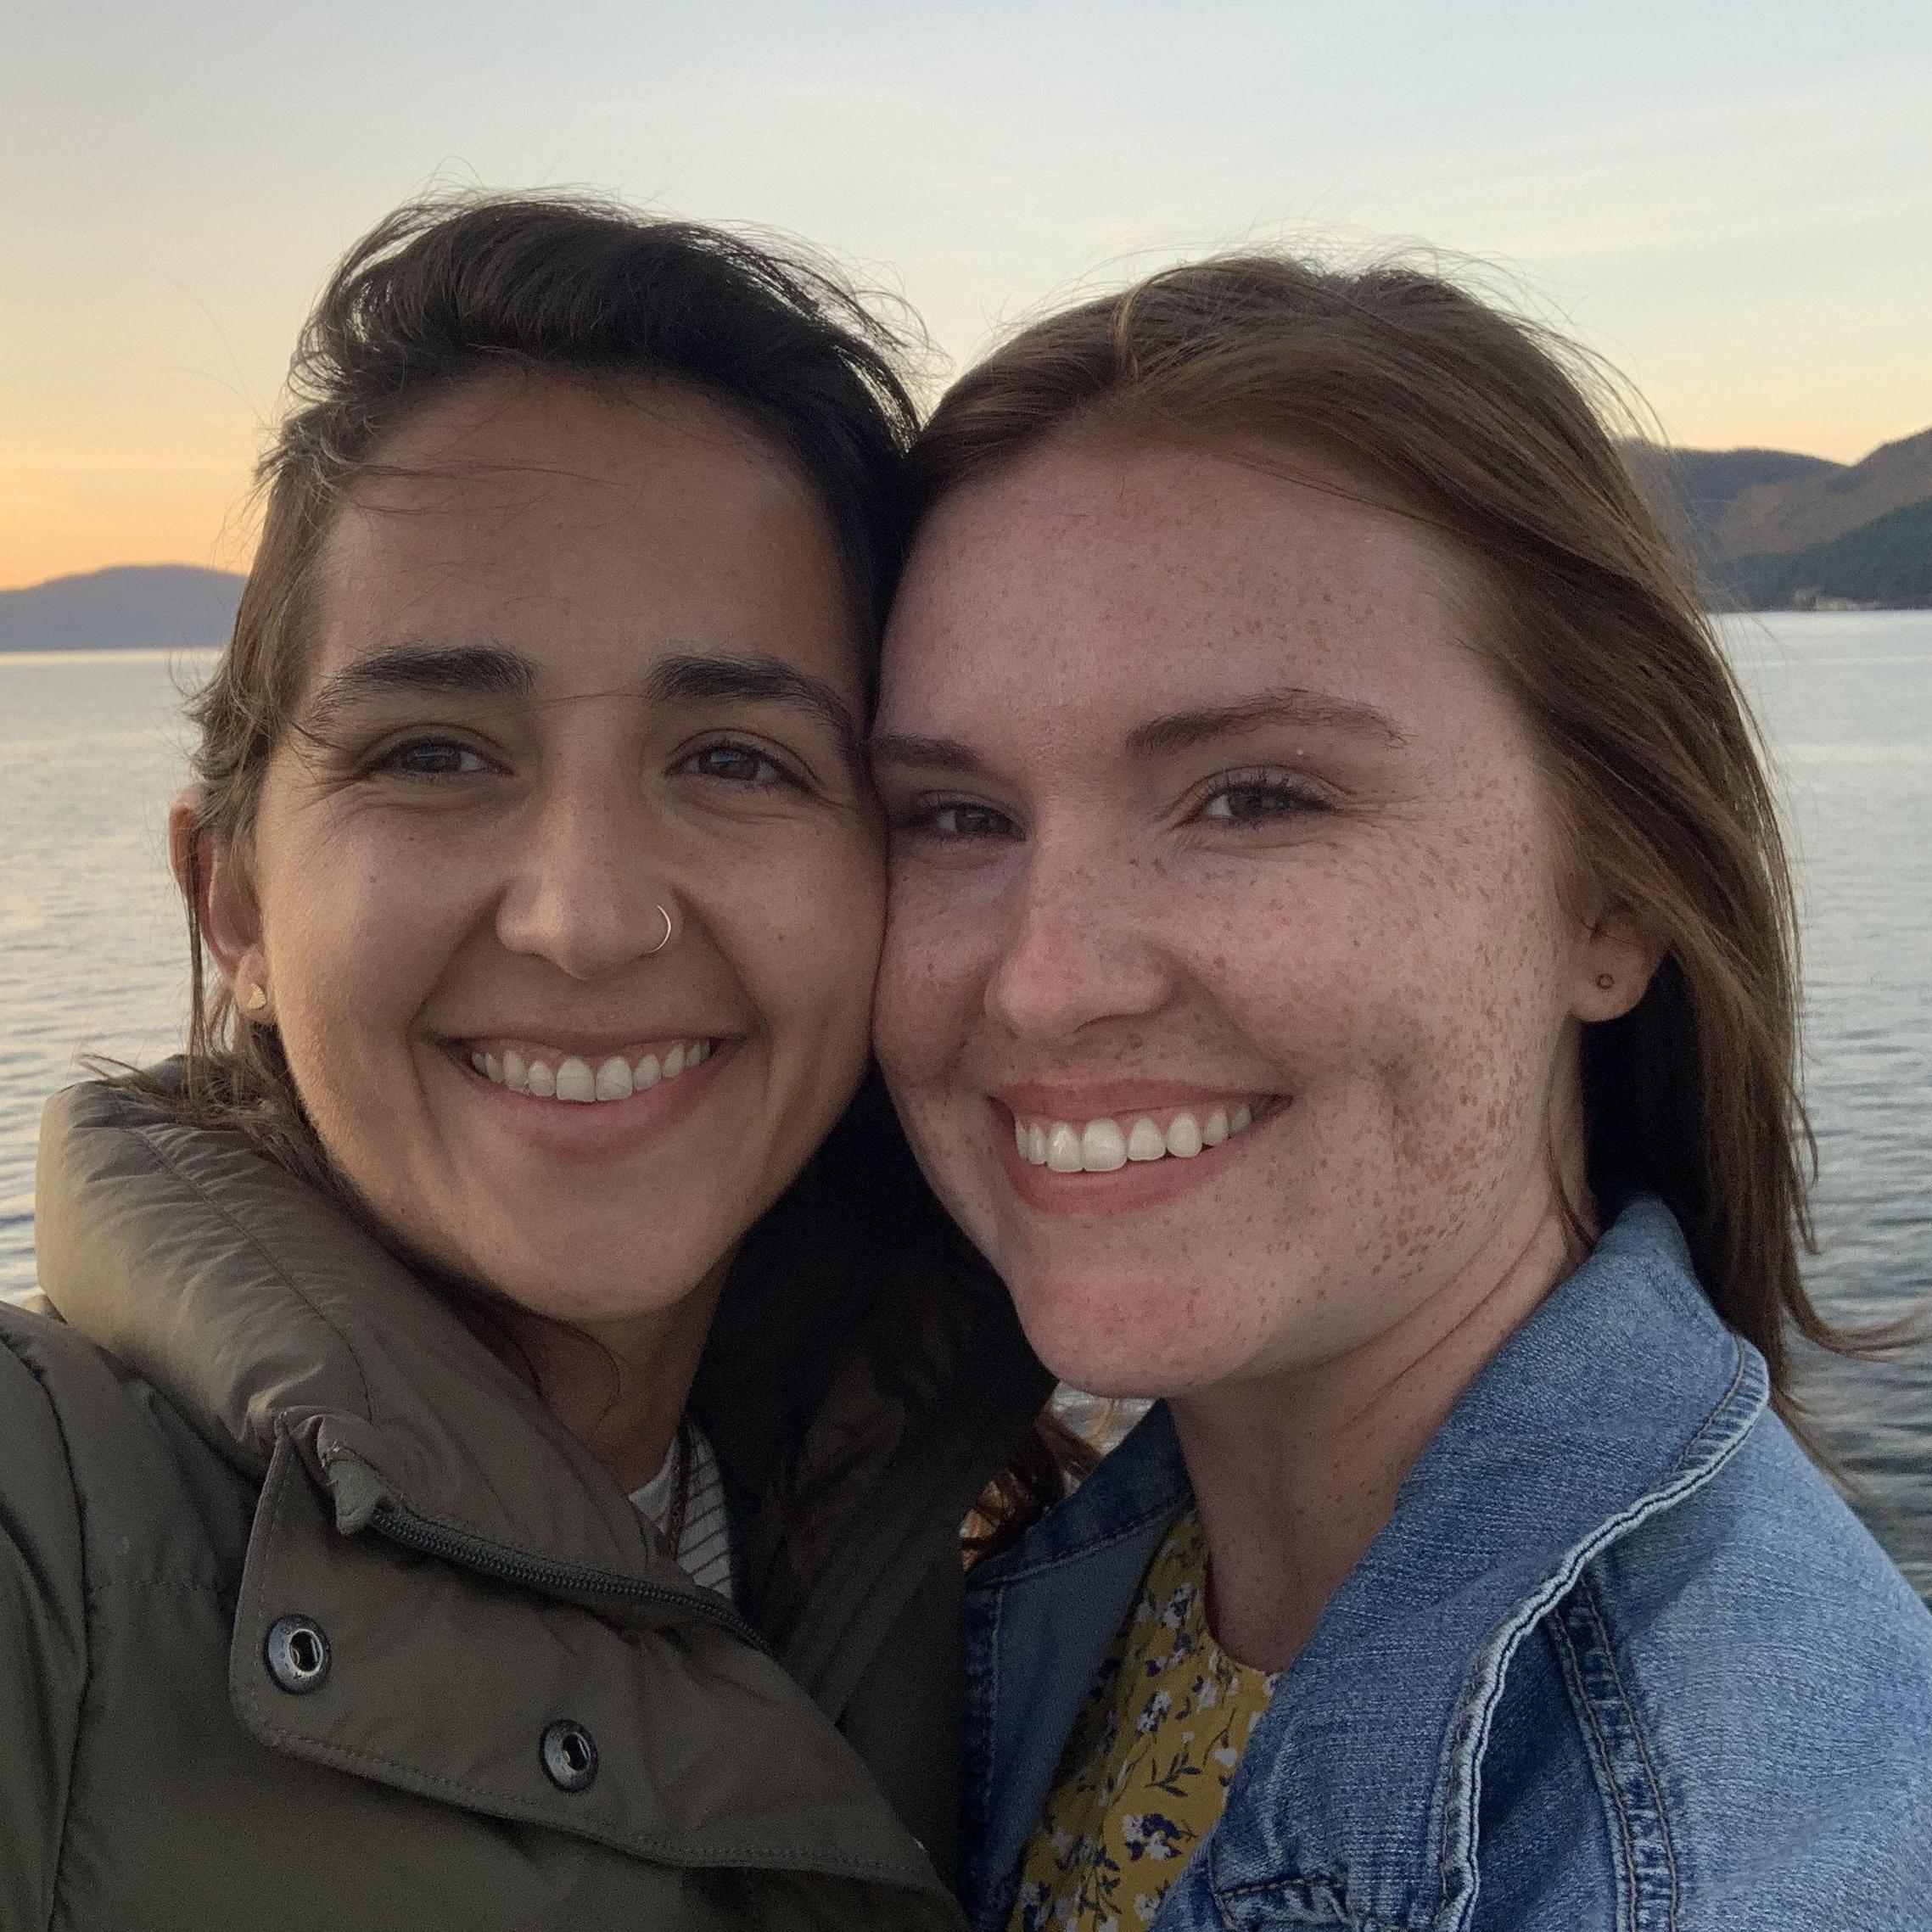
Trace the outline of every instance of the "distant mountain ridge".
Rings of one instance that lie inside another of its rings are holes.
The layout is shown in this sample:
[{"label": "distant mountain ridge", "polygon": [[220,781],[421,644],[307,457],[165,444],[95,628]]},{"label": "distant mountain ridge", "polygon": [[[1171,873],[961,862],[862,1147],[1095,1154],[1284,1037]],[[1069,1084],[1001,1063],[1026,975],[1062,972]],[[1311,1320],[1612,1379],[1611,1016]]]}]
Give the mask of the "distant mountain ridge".
[{"label": "distant mountain ridge", "polygon": [[1702,530],[1715,530],[1730,505],[1748,492],[1840,473],[1848,467],[1822,457],[1759,447],[1719,450],[1672,450],[1640,443],[1630,448],[1639,469],[1653,473],[1645,478],[1676,488],[1683,498],[1683,506]]},{"label": "distant mountain ridge", "polygon": [[[1632,473],[1668,529],[1695,562],[1712,608],[1932,608],[1932,428],[1882,445],[1854,464],[1772,449],[1693,450],[1633,441],[1623,448]],[[0,651],[216,647],[228,640],[244,579],[234,573],[183,565],[119,566],[0,593]]]},{"label": "distant mountain ridge", "polygon": [[1877,517],[1835,538],[1791,554],[1766,553],[1737,558],[1726,568],[1739,604],[1749,608],[1834,608],[1864,605],[1889,608],[1932,608],[1932,497]]},{"label": "distant mountain ridge", "polygon": [[1792,452],[1754,449],[1724,451],[1671,450],[1640,442],[1625,448],[1633,473],[1666,524],[1698,562],[1711,602],[1720,608],[1785,608],[1861,604],[1888,608],[1927,608],[1932,601],[1932,428],[1882,445],[1856,463],[1845,464]]},{"label": "distant mountain ridge", "polygon": [[193,649],[220,646],[227,641],[244,579],[232,573],[184,565],[120,566],[58,579],[33,586],[0,591],[0,652],[153,648]]}]

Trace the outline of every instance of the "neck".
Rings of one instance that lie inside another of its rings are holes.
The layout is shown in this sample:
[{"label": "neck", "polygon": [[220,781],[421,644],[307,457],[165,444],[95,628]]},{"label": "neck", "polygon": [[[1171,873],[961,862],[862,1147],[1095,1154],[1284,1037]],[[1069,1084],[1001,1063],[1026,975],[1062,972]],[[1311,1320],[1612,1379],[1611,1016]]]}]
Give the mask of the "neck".
[{"label": "neck", "polygon": [[627,1493],[650,1481],[669,1454],[713,1319],[726,1269],[722,1263],[703,1283],[672,1307],[610,1321],[571,1324],[523,1313],[511,1316],[508,1325],[514,1349],[532,1369],[543,1402]]},{"label": "neck", "polygon": [[1174,1397],[1169,1402],[1212,1552],[1212,1618],[1218,1640],[1233,1658],[1262,1669],[1284,1668],[1308,1642],[1326,1604],[1392,1515],[1399,1486],[1489,1356],[1579,1260],[1567,1222],[1554,1199],[1532,1206],[1498,1227],[1456,1274],[1400,1322],[1342,1358]]}]

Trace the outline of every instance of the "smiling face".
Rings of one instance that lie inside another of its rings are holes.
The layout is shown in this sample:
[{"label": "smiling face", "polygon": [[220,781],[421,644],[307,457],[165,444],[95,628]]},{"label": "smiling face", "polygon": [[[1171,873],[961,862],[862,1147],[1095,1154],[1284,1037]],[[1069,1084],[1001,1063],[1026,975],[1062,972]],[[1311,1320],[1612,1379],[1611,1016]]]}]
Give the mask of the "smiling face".
[{"label": "smiling face", "polygon": [[476,384],[424,409],[384,445],[325,542],[304,698],[271,764],[245,852],[217,857],[207,920],[210,945],[242,995],[262,985],[303,1103],[328,1153],[367,1206],[412,1250],[542,1313],[595,1325],[668,1308],[714,1278],[740,1236],[788,1183],[843,1110],[861,1072],[883,897],[879,831],[853,743],[863,701],[860,644],[827,515],[794,466],[731,416],[689,392],[529,380]]},{"label": "smiling face", "polygon": [[1446,1333],[1491,1263],[1501,1268],[1556,1217],[1555,1170],[1576,1181],[1577,1023],[1625,1010],[1643,990],[1635,949],[1564,892],[1558,826],[1524,727],[1470,645],[1483,601],[1471,569],[1417,523],[1353,499],[1351,479],[1302,462],[1313,488],[1207,454],[1062,437],[946,498],[921,533],[889,630],[876,763],[892,829],[891,908],[876,1021],[878,1050],[923,1166],[1008,1284],[1035,1348],[1063,1378],[1095,1392],[1168,1395],[1334,1362],[1402,1329]]}]

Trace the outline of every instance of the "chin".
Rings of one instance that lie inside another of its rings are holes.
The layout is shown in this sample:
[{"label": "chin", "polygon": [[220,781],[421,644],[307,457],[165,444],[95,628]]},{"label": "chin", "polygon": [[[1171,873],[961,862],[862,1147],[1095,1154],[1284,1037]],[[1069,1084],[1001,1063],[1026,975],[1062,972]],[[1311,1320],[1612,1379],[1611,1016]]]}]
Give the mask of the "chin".
[{"label": "chin", "polygon": [[1183,1393],[1238,1375],[1246,1356],[1241,1341],[1202,1324],[1198,1291],[1179,1289],[1168,1280],[1134,1280],[1112,1271],[1104,1280],[1050,1278],[1012,1289],[1016,1308],[1029,1341],[1043,1363],[1060,1380],[1095,1397],[1156,1400]]},{"label": "chin", "polygon": [[640,1291],[636,1271],[572,1252],[568,1242],[549,1244],[530,1240],[529,1228],[507,1228],[495,1234],[472,1227],[462,1240],[453,1239],[442,1230],[428,1230],[402,1243],[402,1257],[426,1275],[540,1318],[574,1324],[593,1324],[634,1309]]},{"label": "chin", "polygon": [[627,1268],[620,1263],[608,1270],[588,1266],[557,1273],[553,1266],[534,1263],[524,1270],[504,1269],[484,1279],[494,1291],[532,1315],[575,1326],[593,1328],[663,1313],[686,1299],[694,1285],[681,1279],[675,1285],[641,1279],[635,1264]]}]

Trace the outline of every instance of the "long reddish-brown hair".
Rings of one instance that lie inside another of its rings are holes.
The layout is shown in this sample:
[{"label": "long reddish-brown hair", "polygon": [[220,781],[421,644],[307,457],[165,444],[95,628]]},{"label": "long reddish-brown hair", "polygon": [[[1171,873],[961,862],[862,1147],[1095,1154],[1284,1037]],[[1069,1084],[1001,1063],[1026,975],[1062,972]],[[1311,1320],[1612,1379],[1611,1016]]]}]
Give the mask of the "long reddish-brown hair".
[{"label": "long reddish-brown hair", "polygon": [[1681,560],[1638,489],[1598,405],[1580,352],[1435,272],[1394,264],[1348,272],[1274,255],[1246,255],[1181,266],[1028,326],[962,378],[938,406],[912,451],[915,514],[1051,436],[1089,434],[1210,447],[1250,461],[1325,456],[1451,539],[1476,563],[1488,593],[1481,641],[1534,732],[1579,874],[1638,917],[1666,955],[1645,995],[1626,1017],[1586,1030],[1582,1069],[1590,1186],[1600,1199],[1643,1189],[1661,1196],[1682,1223],[1704,1289],[1723,1319],[1761,1352],[1788,1412],[1793,1333],[1833,1348],[1860,1345],[1823,1319],[1807,1294],[1799,1263],[1812,1244],[1806,1190],[1816,1160],[1798,1084],[1798,951],[1788,860],[1752,718]]}]

